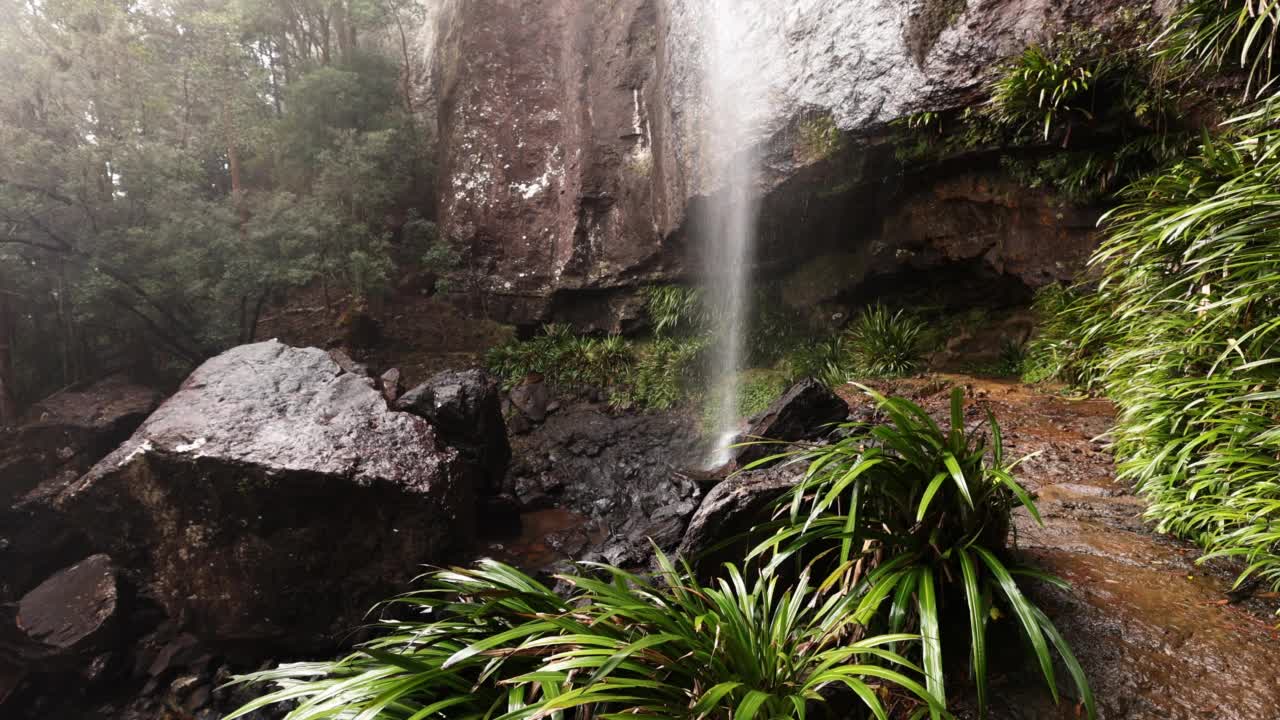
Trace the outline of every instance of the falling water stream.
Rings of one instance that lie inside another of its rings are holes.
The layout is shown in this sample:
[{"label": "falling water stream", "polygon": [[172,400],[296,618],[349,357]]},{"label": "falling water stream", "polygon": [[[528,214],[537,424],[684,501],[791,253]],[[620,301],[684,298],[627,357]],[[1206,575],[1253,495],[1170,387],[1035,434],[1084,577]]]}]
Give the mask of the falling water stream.
[{"label": "falling water stream", "polygon": [[713,354],[711,372],[716,443],[709,465],[717,468],[729,462],[731,447],[739,434],[740,372],[743,368],[745,339],[751,314],[751,269],[759,208],[758,184],[759,160],[751,134],[751,119],[757,98],[750,89],[756,85],[758,68],[750,56],[750,17],[747,0],[710,0],[706,8],[707,33],[706,74],[709,102],[705,125],[708,163],[706,169],[716,190],[710,193],[702,219],[706,295],[713,324]]}]

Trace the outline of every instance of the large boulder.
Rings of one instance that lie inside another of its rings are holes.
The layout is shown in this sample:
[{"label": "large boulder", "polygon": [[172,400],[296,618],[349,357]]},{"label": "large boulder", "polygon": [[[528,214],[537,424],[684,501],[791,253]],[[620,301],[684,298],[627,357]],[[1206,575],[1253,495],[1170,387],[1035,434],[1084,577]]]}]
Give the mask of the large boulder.
[{"label": "large boulder", "polygon": [[677,552],[700,572],[716,571],[724,562],[740,563],[750,549],[749,538],[752,527],[770,520],[770,507],[803,477],[803,467],[790,464],[739,473],[717,484],[707,493],[697,511],[689,521]]},{"label": "large boulder", "polygon": [[420,570],[423,563],[445,561],[467,544],[473,528],[473,494],[482,474],[424,418],[391,409],[369,377],[345,373],[322,349],[298,349],[270,341],[235,348],[202,364],[129,440],[59,496],[58,505],[149,589],[169,613],[212,642],[249,642],[261,647],[284,640],[290,649],[330,645],[337,634],[355,626],[367,608]]}]

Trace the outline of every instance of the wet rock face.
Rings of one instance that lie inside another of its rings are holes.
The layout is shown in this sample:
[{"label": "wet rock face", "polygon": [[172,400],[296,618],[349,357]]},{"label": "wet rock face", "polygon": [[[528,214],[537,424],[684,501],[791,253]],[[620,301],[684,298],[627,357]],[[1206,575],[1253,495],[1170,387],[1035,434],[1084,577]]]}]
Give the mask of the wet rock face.
[{"label": "wet rock face", "polygon": [[[807,378],[795,384],[761,413],[750,419],[748,429],[744,434],[747,438],[777,441],[795,441],[812,439],[829,431],[830,424],[841,422],[849,416],[849,406],[845,401],[819,382],[811,378]],[[745,446],[737,450],[736,463],[738,467],[743,467],[782,451],[783,446],[767,444],[754,444]]]},{"label": "wet rock face", "polygon": [[483,474],[457,450],[446,445],[427,419],[390,409],[370,378],[346,373],[321,349],[296,349],[271,341],[235,348],[205,363],[119,448],[58,497],[58,505],[153,592],[169,614],[216,643],[285,641],[292,650],[329,644],[337,633],[357,625],[364,610],[417,572],[422,563],[444,560],[471,537],[474,492]]},{"label": "wet rock face", "polygon": [[[614,329],[640,309],[629,297],[615,293],[654,276],[671,260],[664,246],[655,194],[661,172],[654,151],[655,52],[659,37],[658,0],[623,0],[585,3],[577,0],[468,0],[447,5],[434,50],[441,144],[440,229],[466,255],[475,275],[468,279],[486,294],[486,311],[504,321],[526,324],[557,311],[572,314],[583,329]],[[592,297],[589,306],[566,300],[568,295]]]},{"label": "wet rock face", "polygon": [[652,555],[649,539],[668,550],[681,540],[687,520],[697,508],[703,492],[684,471],[701,460],[696,428],[691,420],[671,413],[611,414],[605,406],[583,403],[562,408],[529,433],[512,438],[515,459],[507,475],[506,485],[525,513],[558,506],[579,514],[600,530],[604,538],[595,549],[598,559],[625,566],[647,565]]},{"label": "wet rock face", "polygon": [[[468,258],[467,286],[483,293],[486,313],[520,325],[553,319],[587,330],[623,330],[640,317],[639,286],[687,278],[697,270],[698,206],[721,187],[704,124],[710,111],[705,80],[709,3],[700,0],[479,0],[444,4],[433,46],[441,148],[440,229]],[[765,227],[761,232],[762,262],[788,270],[814,255],[835,252],[865,255],[883,245],[892,272],[916,251],[989,260],[994,270],[1037,284],[1073,273],[1093,240],[1071,217],[1061,218],[1034,203],[960,202],[976,192],[943,184],[922,193],[907,187],[903,197],[877,198],[902,172],[883,142],[887,123],[915,112],[976,103],[997,62],[1071,25],[1107,27],[1114,12],[1134,5],[1128,0],[799,0],[742,3],[755,87],[744,86],[764,157]],[[1154,12],[1166,14],[1175,0],[1159,0]],[[979,232],[963,236],[977,216]]]},{"label": "wet rock face", "polygon": [[448,443],[463,452],[485,471],[486,488],[496,488],[500,484],[511,454],[502,413],[498,381],[481,369],[472,369],[464,371],[448,371],[440,373],[406,393],[397,403],[396,407],[429,420]]}]

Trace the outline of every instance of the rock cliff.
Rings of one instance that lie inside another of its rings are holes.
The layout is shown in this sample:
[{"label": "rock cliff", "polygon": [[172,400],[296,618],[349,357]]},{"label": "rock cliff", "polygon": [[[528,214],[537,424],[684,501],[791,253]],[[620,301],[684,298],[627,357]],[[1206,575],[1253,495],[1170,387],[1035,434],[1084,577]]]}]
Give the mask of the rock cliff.
[{"label": "rock cliff", "polygon": [[[464,252],[466,280],[459,291],[497,319],[524,325],[551,319],[572,322],[581,329],[623,329],[637,317],[636,287],[690,278],[699,203],[716,190],[719,179],[708,175],[704,62],[708,6],[703,0],[473,0],[443,3],[432,19],[434,86],[439,105],[440,166],[439,207],[442,234]],[[1128,0],[800,0],[784,3],[742,1],[758,86],[750,91],[758,143],[764,156],[762,265],[784,273],[823,253],[864,255],[872,248],[888,249],[888,258],[917,257],[917,250],[982,262],[1031,286],[1070,275],[1092,244],[1092,214],[1068,212],[1064,223],[1049,198],[1028,192],[1011,204],[992,203],[983,188],[991,183],[969,163],[921,178],[904,171],[885,144],[887,123],[914,112],[973,104],[997,62],[1067,26],[1104,25]],[[931,223],[959,226],[942,234],[924,232],[909,216],[921,200],[938,194],[950,200],[930,207]],[[988,240],[970,249],[945,241],[972,222]],[[836,284],[845,291],[865,278],[856,274]],[[1175,0],[1157,0],[1152,12],[1166,13]]]}]

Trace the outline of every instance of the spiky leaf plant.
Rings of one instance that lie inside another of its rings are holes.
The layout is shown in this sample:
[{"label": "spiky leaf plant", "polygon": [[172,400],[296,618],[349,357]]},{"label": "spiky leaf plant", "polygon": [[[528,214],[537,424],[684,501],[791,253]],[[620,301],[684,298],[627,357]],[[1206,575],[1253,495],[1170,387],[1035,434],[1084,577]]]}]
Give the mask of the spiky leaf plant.
[{"label": "spiky leaf plant", "polygon": [[1273,99],[1231,122],[1232,133],[1206,138],[1199,154],[1132,186],[1107,220],[1107,236],[1092,261],[1100,281],[1097,292],[1069,305],[1061,315],[1060,336],[1079,350],[1075,357],[1117,403],[1119,412],[1113,437],[1119,472],[1151,500],[1149,515],[1161,529],[1197,540],[1213,555],[1243,558],[1241,582],[1256,576],[1280,588],[1280,386],[1280,306],[1275,301],[1280,265],[1280,107]]},{"label": "spiky leaf plant", "polygon": [[707,308],[702,290],[673,285],[647,287],[645,291],[646,310],[656,334],[663,335],[698,332],[704,330],[709,321]]},{"label": "spiky leaf plant", "polygon": [[1033,45],[1024,51],[1020,58],[993,84],[991,101],[992,115],[997,122],[1020,129],[1035,127],[1048,140],[1053,129],[1072,115],[1091,119],[1092,114],[1088,105],[1096,71],[1091,63],[1081,63],[1070,53],[1052,53],[1037,45]]},{"label": "spiky leaf plant", "polygon": [[962,389],[953,392],[949,427],[942,427],[920,406],[863,388],[890,421],[883,424],[852,423],[843,427],[844,437],[829,445],[776,455],[760,462],[786,460],[807,466],[803,479],[781,504],[774,534],[757,545],[751,554],[772,568],[825,558],[828,584],[837,584],[863,600],[862,617],[875,631],[898,632],[915,628],[922,636],[921,655],[929,692],[945,702],[942,636],[943,608],[950,602],[965,608],[968,620],[970,668],[982,714],[985,710],[988,692],[986,639],[993,606],[1005,607],[1028,642],[1055,700],[1058,692],[1051,647],[1063,661],[1091,718],[1096,710],[1083,670],[1052,623],[1024,595],[1018,578],[1032,577],[1056,583],[1061,582],[1028,568],[1011,568],[1003,558],[1011,508],[1021,505],[1038,521],[1036,504],[1011,474],[1017,463],[1006,461],[998,424],[989,415],[986,428],[966,429]]},{"label": "spiky leaf plant", "polygon": [[825,703],[832,689],[841,688],[878,719],[887,720],[885,699],[901,693],[940,713],[942,708],[912,676],[918,669],[886,645],[912,641],[915,636],[900,634],[863,639],[857,621],[858,600],[813,584],[804,572],[793,585],[766,574],[748,581],[732,565],[714,586],[703,586],[660,554],[661,573],[657,583],[609,566],[594,566],[601,577],[565,576],[574,591],[566,600],[512,568],[486,560],[473,569],[433,572],[425,588],[395,601],[422,610],[422,619],[388,622],[389,633],[338,662],[292,664],[241,678],[243,682],[271,682],[279,689],[241,708],[232,718],[275,703],[294,702],[288,720],[361,719],[492,718],[496,719],[661,717],[742,720],[801,717]]},{"label": "spiky leaf plant", "polygon": [[870,377],[892,377],[908,375],[918,370],[922,363],[921,340],[925,324],[901,310],[892,311],[879,303],[864,309],[856,316],[846,334],[844,342],[852,362],[852,370],[858,374]]},{"label": "spiky leaf plant", "polygon": [[1275,74],[1277,45],[1280,40],[1280,0],[1192,0],[1182,8],[1156,43],[1157,54],[1171,63],[1176,74],[1191,78],[1219,72],[1237,70],[1247,74],[1245,97],[1259,97],[1271,90]]}]

